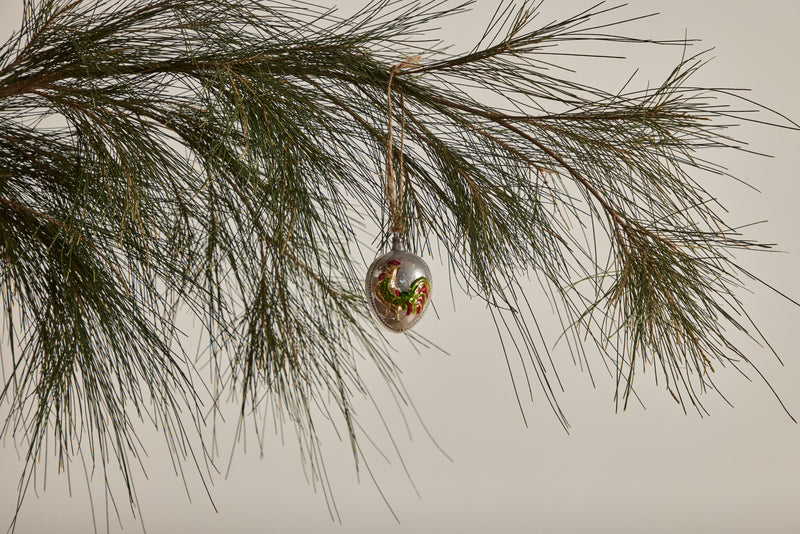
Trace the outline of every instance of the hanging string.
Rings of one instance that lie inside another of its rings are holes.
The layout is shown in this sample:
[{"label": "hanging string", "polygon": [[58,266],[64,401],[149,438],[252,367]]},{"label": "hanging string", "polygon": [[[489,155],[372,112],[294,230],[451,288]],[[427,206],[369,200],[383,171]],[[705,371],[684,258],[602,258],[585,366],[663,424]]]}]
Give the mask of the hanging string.
[{"label": "hanging string", "polygon": [[404,94],[400,93],[401,118],[400,139],[399,171],[398,175],[397,186],[398,210],[402,217],[403,214],[403,205],[404,193],[403,189],[404,183],[404,152],[405,130],[405,107]]},{"label": "hanging string", "polygon": [[400,94],[400,102],[402,114],[399,163],[399,171],[396,177],[394,171],[393,143],[392,83],[395,77],[402,69],[418,65],[422,56],[413,56],[391,67],[387,89],[387,121],[388,125],[386,165],[386,193],[388,206],[392,220],[391,233],[402,235],[406,232],[405,220],[403,213],[403,203],[404,193],[403,188],[404,170],[403,166],[405,133],[405,106],[403,93]]},{"label": "hanging string", "polygon": [[[405,225],[402,212],[402,167],[400,170],[399,176],[395,179],[393,165],[393,125],[392,118],[393,114],[392,109],[392,83],[395,76],[401,69],[405,65],[402,63],[391,67],[387,89],[387,106],[388,124],[386,176],[386,191],[387,199],[390,215],[392,219],[392,225],[390,232],[401,235],[405,233]],[[401,141],[404,133],[401,131]],[[401,157],[402,155],[402,141],[401,142]]]}]

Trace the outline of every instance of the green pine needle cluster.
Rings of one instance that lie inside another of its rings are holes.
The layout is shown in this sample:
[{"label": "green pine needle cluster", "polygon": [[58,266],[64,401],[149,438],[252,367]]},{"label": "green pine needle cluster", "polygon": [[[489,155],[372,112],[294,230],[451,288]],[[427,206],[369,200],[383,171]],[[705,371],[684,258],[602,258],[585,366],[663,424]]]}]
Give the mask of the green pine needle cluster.
[{"label": "green pine needle cluster", "polygon": [[[683,405],[702,411],[701,397],[718,366],[749,367],[748,356],[729,339],[729,330],[758,333],[734,294],[737,286],[758,280],[733,262],[735,250],[762,248],[727,225],[698,175],[724,171],[704,158],[706,150],[738,146],[725,127],[746,119],[735,93],[692,87],[690,77],[703,63],[702,55],[686,59],[657,87],[612,93],[559,76],[557,47],[599,41],[648,43],[616,34],[616,9],[599,5],[564,21],[536,25],[537,2],[502,3],[474,50],[452,56],[423,31],[430,23],[468,7],[443,1],[372,1],[350,19],[311,4],[265,0],[26,0],[22,26],[0,49],[0,277],[4,370],[0,401],[6,412],[2,433],[25,443],[27,465],[19,491],[24,495],[47,451],[55,451],[64,466],[80,453],[105,468],[116,463],[127,481],[140,452],[134,424],[144,418],[160,428],[173,455],[201,466],[214,461],[213,448],[191,445],[230,394],[240,403],[241,416],[269,408],[295,425],[315,478],[324,479],[315,428],[327,417],[346,426],[358,459],[357,427],[350,400],[366,391],[357,367],[370,361],[402,396],[387,341],[369,320],[362,294],[366,234],[388,226],[383,180],[387,151],[387,87],[392,66],[401,65],[392,82],[394,168],[402,169],[404,217],[410,248],[439,255],[463,290],[486,301],[509,359],[519,358],[525,374],[514,378],[519,394],[537,383],[563,424],[568,425],[557,404],[556,355],[538,331],[535,312],[525,295],[521,271],[535,275],[551,296],[573,352],[589,362],[591,339],[617,381],[621,407],[634,395],[635,376],[648,372]],[[203,350],[198,359],[189,354],[192,338],[179,325],[187,315],[202,325]],[[796,129],[790,120],[774,114],[767,122]],[[652,44],[688,46],[685,42],[660,41]]]}]

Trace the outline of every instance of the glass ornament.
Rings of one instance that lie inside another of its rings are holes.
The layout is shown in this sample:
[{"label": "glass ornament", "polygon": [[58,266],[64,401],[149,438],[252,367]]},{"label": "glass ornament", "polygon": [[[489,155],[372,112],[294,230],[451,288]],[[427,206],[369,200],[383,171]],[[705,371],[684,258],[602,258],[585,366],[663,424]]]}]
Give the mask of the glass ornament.
[{"label": "glass ornament", "polygon": [[402,333],[412,328],[421,318],[427,307],[431,292],[431,272],[422,258],[406,250],[399,236],[394,236],[391,251],[375,259],[368,269],[365,284],[365,291],[368,304],[373,316],[380,324],[391,332]]}]

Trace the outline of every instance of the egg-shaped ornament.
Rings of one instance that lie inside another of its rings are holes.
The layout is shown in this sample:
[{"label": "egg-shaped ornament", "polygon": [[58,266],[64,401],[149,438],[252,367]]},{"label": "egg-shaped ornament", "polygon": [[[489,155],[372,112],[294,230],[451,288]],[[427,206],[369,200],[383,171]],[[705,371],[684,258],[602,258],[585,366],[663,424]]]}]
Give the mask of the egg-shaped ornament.
[{"label": "egg-shaped ornament", "polygon": [[379,323],[391,332],[401,333],[410,329],[421,319],[427,307],[431,292],[431,272],[423,259],[405,249],[400,237],[394,236],[392,250],[374,260],[367,272],[365,288],[366,296],[370,310]]}]

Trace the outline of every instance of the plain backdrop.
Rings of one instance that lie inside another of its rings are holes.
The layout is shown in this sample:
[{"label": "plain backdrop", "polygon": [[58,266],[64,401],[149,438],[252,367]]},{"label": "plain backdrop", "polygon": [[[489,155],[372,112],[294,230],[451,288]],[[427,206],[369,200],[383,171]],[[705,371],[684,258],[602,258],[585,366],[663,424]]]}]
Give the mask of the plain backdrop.
[{"label": "plain backdrop", "polygon": [[[407,428],[375,376],[375,399],[384,409],[413,484],[409,480],[381,425],[365,401],[363,421],[387,456],[387,461],[365,444],[375,477],[400,522],[396,521],[365,471],[357,478],[348,444],[323,428],[327,470],[342,523],[332,521],[323,495],[307,482],[292,434],[266,436],[263,457],[254,443],[237,448],[228,476],[214,477],[215,512],[196,477],[188,474],[189,498],[157,436],[145,427],[141,431],[148,449],[147,472],[135,480],[147,532],[332,533],[574,533],[800,533],[800,427],[791,422],[764,384],[723,369],[715,379],[736,408],[730,408],[712,394],[706,401],[712,416],[685,415],[664,391],[646,378],[638,384],[647,409],[634,405],[626,413],[615,413],[612,384],[596,360],[597,388],[593,388],[586,373],[574,367],[565,346],[554,348],[566,390],[559,398],[573,428],[567,436],[541,399],[524,402],[528,428],[520,415],[495,330],[483,306],[455,293],[452,307],[444,266],[432,259],[439,318],[429,313],[418,329],[449,352],[416,351],[400,336],[395,345],[406,388],[444,455],[413,416]],[[662,38],[702,38],[714,58],[695,78],[696,85],[752,88],[751,97],[800,121],[796,24],[800,17],[798,0],[733,1],[729,0],[633,0],[623,13],[632,16],[661,11],[659,16],[631,25],[630,33]],[[795,298],[800,297],[800,241],[797,236],[800,151],[800,133],[747,124],[734,133],[774,159],[721,151],[712,156],[761,190],[760,194],[724,178],[708,178],[707,185],[726,204],[732,224],[769,221],[748,229],[750,237],[777,244],[782,252],[743,255],[741,262]],[[785,363],[783,367],[765,350],[750,346],[748,350],[795,416],[800,416],[800,361],[797,344],[800,310],[762,286],[741,296]],[[17,533],[87,533],[94,527],[83,471],[76,467],[71,483],[51,469],[45,490],[27,496]],[[681,48],[625,47],[630,61],[575,62],[578,79],[612,90],[620,87],[637,66],[642,68],[633,85],[657,84],[681,58]],[[495,0],[481,0],[472,12],[444,22],[437,36],[454,43],[454,50],[468,50],[497,4]],[[7,525],[15,507],[20,454],[7,439],[0,451],[0,529]],[[594,0],[546,0],[541,21],[586,10]],[[0,0],[0,35],[8,35],[19,22],[22,0]],[[106,530],[105,500],[100,476],[91,485],[99,531]],[[537,312],[552,343],[559,332],[547,302],[537,302]],[[140,530],[139,517],[132,517],[119,490],[121,521],[127,533]],[[217,429],[225,468],[235,429],[231,426]],[[362,2],[340,2],[345,13]],[[111,531],[120,531],[120,524],[111,515]]]}]

